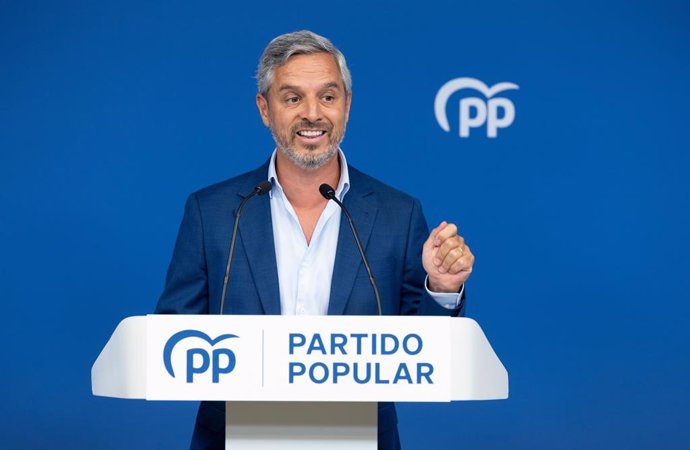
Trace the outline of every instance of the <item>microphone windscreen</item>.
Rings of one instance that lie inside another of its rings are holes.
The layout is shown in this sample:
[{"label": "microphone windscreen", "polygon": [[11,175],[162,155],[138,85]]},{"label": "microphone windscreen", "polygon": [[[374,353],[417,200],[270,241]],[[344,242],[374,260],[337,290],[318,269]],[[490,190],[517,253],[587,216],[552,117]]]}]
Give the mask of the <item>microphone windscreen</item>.
[{"label": "microphone windscreen", "polygon": [[329,200],[335,197],[335,192],[333,188],[329,185],[325,183],[320,185],[319,190],[322,196],[328,200]]},{"label": "microphone windscreen", "polygon": [[258,195],[262,195],[268,193],[272,188],[272,184],[270,181],[266,180],[267,181],[263,181],[256,186],[255,189]]}]

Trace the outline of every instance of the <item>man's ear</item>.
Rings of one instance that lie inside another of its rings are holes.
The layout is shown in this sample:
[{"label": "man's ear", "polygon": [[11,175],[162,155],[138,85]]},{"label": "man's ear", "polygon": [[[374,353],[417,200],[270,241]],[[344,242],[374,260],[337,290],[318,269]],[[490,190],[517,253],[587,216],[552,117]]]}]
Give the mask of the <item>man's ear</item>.
[{"label": "man's ear", "polygon": [[266,127],[270,127],[269,113],[268,106],[268,102],[266,98],[261,94],[257,92],[256,99],[256,104],[261,116],[263,122]]},{"label": "man's ear", "polygon": [[349,119],[349,115],[352,97],[352,93],[351,92],[347,95],[346,102],[346,123]]}]

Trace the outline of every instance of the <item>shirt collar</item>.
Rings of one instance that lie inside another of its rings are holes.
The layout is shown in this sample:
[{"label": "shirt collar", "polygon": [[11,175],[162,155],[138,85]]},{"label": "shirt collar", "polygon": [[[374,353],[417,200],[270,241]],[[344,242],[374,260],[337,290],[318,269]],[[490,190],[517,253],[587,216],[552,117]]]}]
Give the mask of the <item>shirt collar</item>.
[{"label": "shirt collar", "polygon": [[[338,149],[338,155],[340,163],[340,178],[336,190],[336,197],[342,202],[345,195],[348,191],[350,186],[349,174],[347,162],[344,154],[341,149]],[[275,162],[276,160],[277,149],[274,149],[270,161],[268,171],[268,180],[272,183],[273,189],[269,191],[269,195],[272,199],[274,191],[280,192],[282,196],[283,191],[282,187],[277,177]]]}]

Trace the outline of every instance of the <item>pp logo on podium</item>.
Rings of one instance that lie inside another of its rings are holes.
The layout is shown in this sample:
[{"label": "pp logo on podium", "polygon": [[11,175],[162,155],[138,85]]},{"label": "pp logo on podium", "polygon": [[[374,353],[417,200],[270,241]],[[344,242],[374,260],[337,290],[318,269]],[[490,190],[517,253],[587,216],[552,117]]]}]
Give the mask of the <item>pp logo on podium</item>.
[{"label": "pp logo on podium", "polygon": [[[236,363],[236,358],[233,351],[224,347],[213,348],[217,344],[225,340],[239,337],[232,334],[223,334],[214,339],[210,338],[207,334],[197,330],[183,330],[171,336],[164,346],[163,357],[166,370],[171,377],[176,377],[173,367],[172,354],[176,345],[184,340],[196,338],[190,344],[186,350],[185,361],[186,383],[193,383],[195,375],[202,375],[211,369],[211,378],[213,383],[218,383],[222,374],[229,374],[234,370]],[[206,348],[199,347],[198,338],[207,343],[211,349],[210,353]],[[190,345],[196,342],[196,346]]]},{"label": "pp logo on podium", "polygon": [[498,129],[510,127],[515,118],[515,108],[513,102],[507,98],[494,96],[499,93],[508,90],[516,90],[520,87],[514,83],[506,82],[498,83],[490,87],[478,79],[463,77],[450,80],[441,87],[435,97],[434,110],[436,119],[439,125],[444,131],[449,132],[450,128],[446,110],[448,100],[453,94],[461,90],[468,89],[478,91],[484,95],[485,99],[478,97],[463,97],[459,103],[459,137],[464,138],[470,137],[470,129],[482,127],[486,123],[486,135],[490,138],[496,138]]}]

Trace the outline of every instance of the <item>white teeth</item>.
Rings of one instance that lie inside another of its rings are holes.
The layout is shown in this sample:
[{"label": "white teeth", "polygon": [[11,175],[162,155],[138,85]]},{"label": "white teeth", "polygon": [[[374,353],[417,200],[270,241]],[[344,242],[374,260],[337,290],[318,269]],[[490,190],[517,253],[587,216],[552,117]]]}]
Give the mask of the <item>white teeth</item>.
[{"label": "white teeth", "polygon": [[325,131],[319,130],[305,130],[297,132],[300,136],[309,137],[317,137],[322,135],[326,132]]}]

